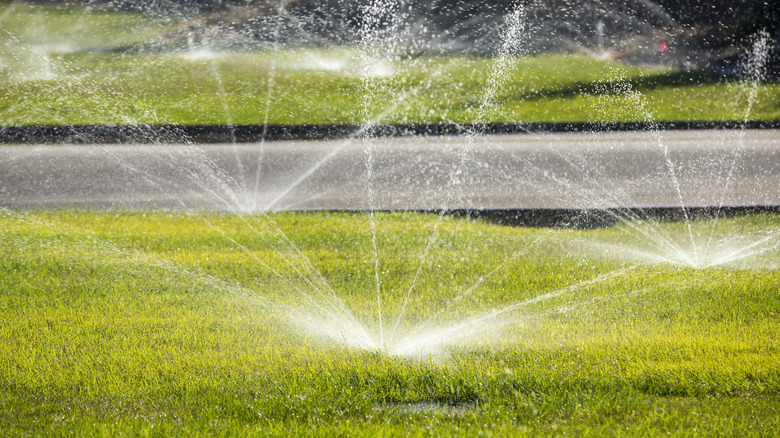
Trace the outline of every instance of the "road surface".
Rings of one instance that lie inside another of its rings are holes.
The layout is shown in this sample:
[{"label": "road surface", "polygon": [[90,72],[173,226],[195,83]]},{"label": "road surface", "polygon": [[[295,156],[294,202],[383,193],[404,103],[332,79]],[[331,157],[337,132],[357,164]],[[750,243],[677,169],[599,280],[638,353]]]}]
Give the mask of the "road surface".
[{"label": "road surface", "polygon": [[648,207],[780,205],[780,130],[713,130],[648,132],[540,134],[440,137],[268,142],[263,144],[179,145],[0,145],[0,208],[188,209],[248,212],[263,210],[359,209],[399,210]]}]

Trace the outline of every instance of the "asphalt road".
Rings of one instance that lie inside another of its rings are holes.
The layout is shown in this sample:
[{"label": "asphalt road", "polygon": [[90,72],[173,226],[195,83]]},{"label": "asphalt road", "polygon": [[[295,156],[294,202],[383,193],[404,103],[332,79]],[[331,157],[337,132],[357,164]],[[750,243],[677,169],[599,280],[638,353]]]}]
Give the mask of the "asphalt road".
[{"label": "asphalt road", "polygon": [[780,205],[780,130],[715,130],[699,131],[495,135],[476,137],[437,137],[268,142],[263,144],[181,145],[0,145],[0,208],[201,209],[248,212],[260,210],[365,209],[397,210],[646,207]]}]

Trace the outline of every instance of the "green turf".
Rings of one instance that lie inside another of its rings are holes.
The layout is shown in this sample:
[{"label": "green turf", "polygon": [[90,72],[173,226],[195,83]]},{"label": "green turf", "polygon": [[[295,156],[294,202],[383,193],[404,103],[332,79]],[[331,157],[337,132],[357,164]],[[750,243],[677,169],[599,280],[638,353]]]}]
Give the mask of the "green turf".
[{"label": "green turf", "polygon": [[692,72],[634,67],[584,56],[547,55],[504,59],[460,56],[412,55],[391,50],[362,52],[355,49],[298,49],[230,53],[190,52],[137,53],[114,49],[139,45],[163,44],[160,35],[175,24],[134,14],[0,3],[0,42],[5,49],[0,55],[0,125],[61,124],[133,124],[137,123],[212,124],[433,123],[484,122],[661,121],[780,120],[780,83],[752,83]]},{"label": "green turf", "polygon": [[[780,287],[778,237],[780,217],[772,214],[692,223],[696,237],[715,229],[714,242],[740,235],[766,239],[763,253],[734,265],[698,269],[636,257],[638,250],[652,248],[621,227],[586,231],[510,228],[487,223],[417,214],[376,214],[380,288],[386,338],[418,268],[422,266],[399,331],[410,331],[432,316],[439,326],[525,302],[500,320],[509,324],[413,359],[331,343],[294,323],[317,311],[294,291],[315,292],[322,278],[376,337],[379,333],[371,219],[367,214],[285,213],[271,217],[186,213],[4,212],[0,214],[0,430],[7,435],[324,435],[563,435],[774,435],[780,427]],[[670,236],[687,237],[687,225],[658,222],[657,228]],[[545,293],[548,299],[526,302]],[[433,316],[453,302],[447,313]]]}]

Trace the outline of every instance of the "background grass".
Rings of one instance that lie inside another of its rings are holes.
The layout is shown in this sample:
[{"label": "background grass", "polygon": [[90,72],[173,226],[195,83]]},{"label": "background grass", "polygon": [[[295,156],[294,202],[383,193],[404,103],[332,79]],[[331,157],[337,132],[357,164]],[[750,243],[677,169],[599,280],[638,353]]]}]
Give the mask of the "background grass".
[{"label": "background grass", "polygon": [[[657,435],[662,433],[704,435],[772,435],[780,425],[780,352],[777,339],[780,304],[777,246],[742,267],[689,268],[667,264],[642,264],[621,256],[596,257],[571,242],[614,243],[627,247],[637,244],[619,228],[583,231],[508,228],[446,217],[439,223],[439,239],[427,257],[408,312],[406,327],[413,328],[477,282],[481,285],[436,320],[443,324],[550,293],[550,298],[520,307],[509,315],[510,324],[439,352],[412,359],[346,347],[296,327],[285,306],[309,309],[290,286],[306,284],[305,256],[371,331],[377,326],[369,215],[284,213],[272,217],[174,213],[3,212],[0,220],[0,429],[11,435],[189,435],[202,433],[232,435],[403,435],[524,434]],[[412,214],[377,215],[381,286],[386,321],[396,313],[422,255],[436,217]],[[777,214],[730,219],[717,225],[723,233],[776,232],[780,224]],[[659,224],[673,234],[680,224]],[[704,220],[693,225],[707,229],[713,224]],[[296,248],[282,239],[279,228]]]},{"label": "background grass", "polygon": [[200,48],[140,52],[117,48],[165,45],[160,37],[173,23],[129,13],[111,13],[73,8],[0,3],[0,41],[5,48],[0,58],[0,125],[117,123],[232,124],[421,123],[510,122],[780,120],[780,85],[774,82],[756,84],[701,73],[634,67],[584,56],[550,55],[501,59],[459,56],[414,55],[393,50],[315,49],[245,52],[215,52]]}]

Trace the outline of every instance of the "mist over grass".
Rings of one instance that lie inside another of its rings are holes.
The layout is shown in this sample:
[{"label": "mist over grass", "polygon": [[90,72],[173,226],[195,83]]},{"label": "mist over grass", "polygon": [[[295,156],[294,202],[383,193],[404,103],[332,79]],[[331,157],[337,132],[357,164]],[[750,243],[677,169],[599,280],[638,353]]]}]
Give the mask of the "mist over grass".
[{"label": "mist over grass", "polygon": [[[316,270],[372,335],[376,335],[377,317],[369,215],[340,213],[280,213],[270,217],[158,212],[3,212],[0,216],[0,428],[10,434],[96,435],[217,433],[230,435],[433,434],[607,434],[627,435],[689,432],[705,435],[773,434],[780,425],[780,350],[777,343],[780,306],[777,243],[745,263],[700,269],[631,258],[613,251],[593,257],[599,244],[629,248],[636,245],[619,227],[584,231],[502,227],[484,222],[443,218],[437,241],[425,260],[399,331],[412,332],[433,318],[429,329],[488,315],[488,324],[477,335],[406,357],[346,346],[300,324],[300,318],[316,311],[293,288],[305,286]],[[436,216],[397,213],[376,215],[385,321],[397,314],[423,255]],[[718,228],[725,235],[776,234],[780,224],[777,214],[720,220]],[[673,234],[680,224],[659,222],[658,226]],[[712,221],[697,221],[693,227],[708,230]],[[489,318],[509,306],[515,307],[500,318]],[[581,241],[593,243],[584,252]]]},{"label": "mist over grass", "polygon": [[780,85],[775,82],[753,84],[710,74],[630,66],[583,55],[547,55],[514,57],[504,61],[500,77],[494,76],[496,58],[407,53],[394,48],[372,49],[369,55],[353,48],[312,48],[227,52],[203,46],[167,47],[160,37],[172,24],[139,15],[13,4],[5,6],[0,19],[0,39],[6,49],[0,57],[0,125],[71,124],[310,124],[519,122],[780,120]]}]

